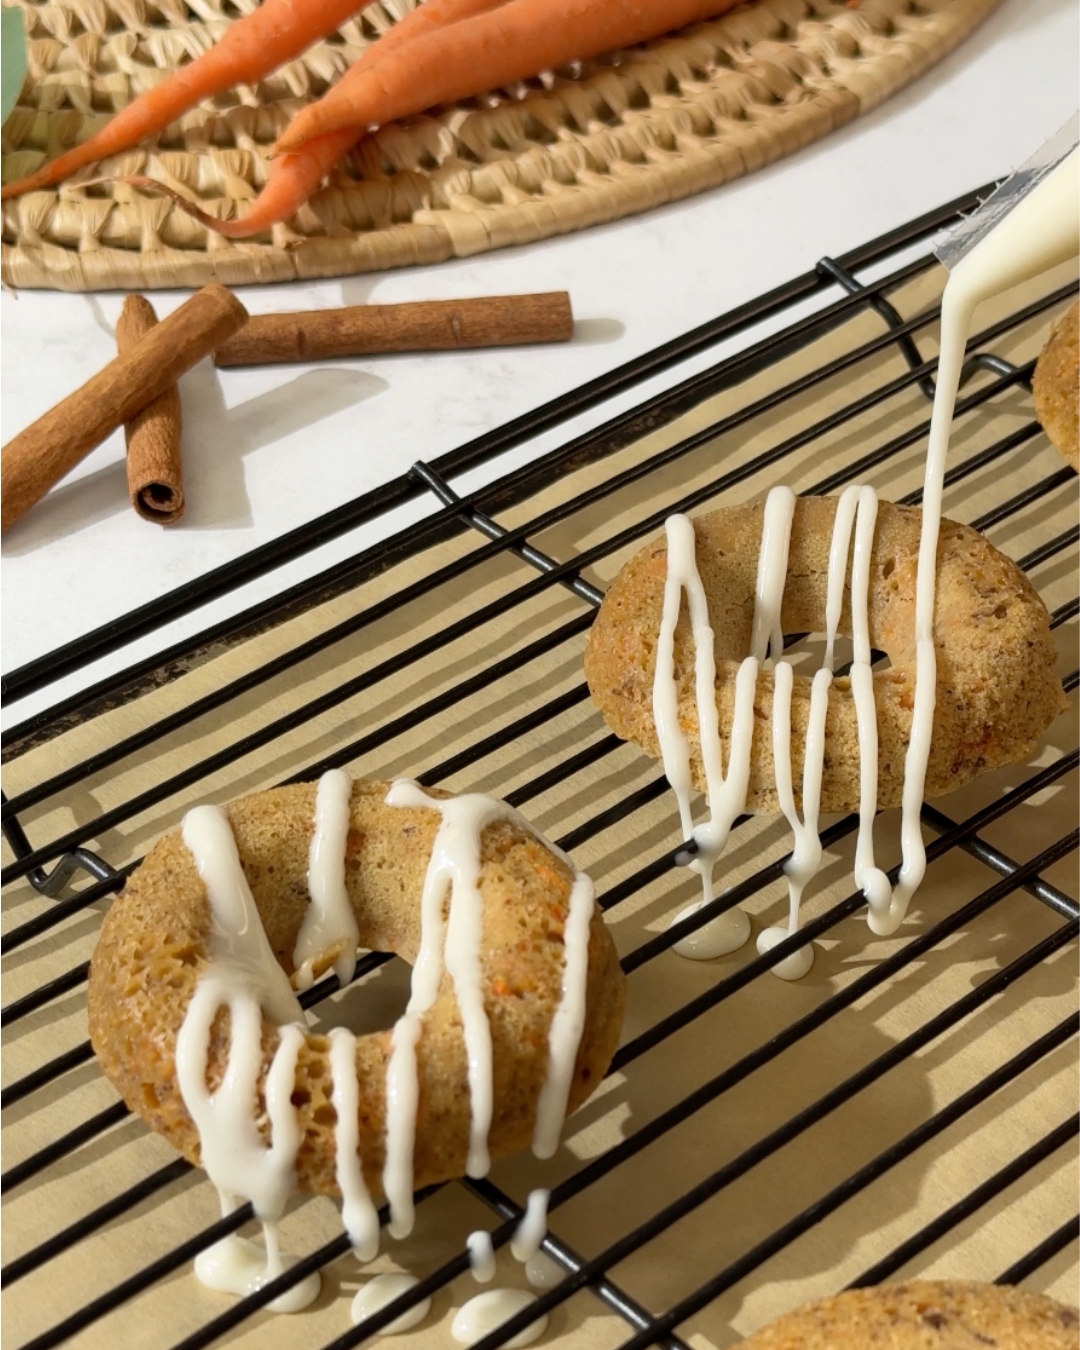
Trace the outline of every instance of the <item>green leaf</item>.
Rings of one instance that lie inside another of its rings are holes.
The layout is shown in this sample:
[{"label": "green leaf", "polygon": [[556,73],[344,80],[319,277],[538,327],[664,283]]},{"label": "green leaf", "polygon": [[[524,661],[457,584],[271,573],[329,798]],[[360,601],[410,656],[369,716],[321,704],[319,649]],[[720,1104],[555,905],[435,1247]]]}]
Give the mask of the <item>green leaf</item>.
[{"label": "green leaf", "polygon": [[0,59],[2,63],[2,79],[0,83],[0,123],[5,122],[15,106],[21,91],[27,68],[27,52],[25,28],[21,8],[13,6],[3,8],[0,18]]}]

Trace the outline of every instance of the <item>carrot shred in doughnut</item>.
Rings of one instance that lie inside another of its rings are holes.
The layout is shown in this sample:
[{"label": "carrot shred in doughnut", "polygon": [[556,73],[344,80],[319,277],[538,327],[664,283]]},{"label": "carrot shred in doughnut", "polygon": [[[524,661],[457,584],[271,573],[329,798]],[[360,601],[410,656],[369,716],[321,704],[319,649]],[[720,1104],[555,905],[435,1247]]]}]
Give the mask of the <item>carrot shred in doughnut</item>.
[{"label": "carrot shred in doughnut", "polygon": [[566,891],[566,882],[558,874],[537,856],[533,863],[537,877],[546,884],[563,891]]}]

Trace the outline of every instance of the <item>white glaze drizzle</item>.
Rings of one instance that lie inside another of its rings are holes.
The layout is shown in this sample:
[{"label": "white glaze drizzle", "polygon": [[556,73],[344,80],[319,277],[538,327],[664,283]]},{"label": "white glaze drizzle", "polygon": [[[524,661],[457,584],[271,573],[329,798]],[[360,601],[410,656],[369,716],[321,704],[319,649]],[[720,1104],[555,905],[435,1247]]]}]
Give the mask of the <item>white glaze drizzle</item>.
[{"label": "white glaze drizzle", "polygon": [[543,1289],[552,1288],[566,1278],[567,1272],[560,1264],[540,1250],[525,1263],[526,1278],[533,1287]]},{"label": "white glaze drizzle", "polygon": [[[536,1301],[536,1297],[527,1291],[515,1289],[494,1289],[478,1294],[466,1303],[455,1315],[451,1329],[452,1337],[462,1346],[471,1346],[515,1315]],[[543,1314],[504,1343],[506,1350],[513,1350],[530,1344],[542,1335],[547,1326],[547,1315]]]},{"label": "white glaze drizzle", "polygon": [[[714,959],[727,954],[744,944],[749,931],[749,921],[742,910],[736,907],[692,931],[673,945],[673,951],[686,958],[701,961]],[[677,914],[669,926],[673,927],[699,912],[706,902],[699,900],[686,907]]]},{"label": "white glaze drizzle", "polygon": [[[724,779],[715,692],[715,664],[712,632],[703,588],[696,565],[694,528],[687,517],[676,515],[667,520],[667,572],[653,688],[653,712],[664,770],[677,799],[684,840],[695,836],[690,803],[691,776],[689,747],[679,722],[677,689],[674,674],[674,642],[684,591],[687,599],[695,645],[695,690],[699,714],[699,731],[708,784],[708,802],[711,813],[738,793],[733,771]],[[702,943],[708,943],[710,955],[722,955],[743,945],[750,931],[746,915],[736,908],[711,921],[694,935],[698,939],[693,948],[684,948],[683,954],[695,956]],[[719,846],[713,855],[699,853],[689,866],[702,878],[702,899],[676,916],[676,924],[713,900],[713,869]],[[738,674],[745,692],[747,668],[750,680],[756,679],[756,662],[752,669],[745,661]],[[733,743],[732,762],[737,761]]]},{"label": "white glaze drizzle", "polygon": [[564,931],[564,972],[560,998],[550,1024],[548,1036],[549,1055],[547,1075],[538,1099],[532,1146],[535,1156],[541,1159],[551,1158],[557,1149],[567,1110],[570,1088],[585,1020],[588,971],[588,953],[590,929],[595,909],[595,891],[591,878],[583,873],[577,873],[572,887]]},{"label": "white glaze drizzle", "polygon": [[[775,784],[780,807],[793,831],[793,852],[784,869],[789,891],[788,925],[769,928],[760,933],[756,947],[761,955],[798,931],[802,894],[822,864],[819,817],[825,750],[825,728],[853,527],[855,536],[851,599],[854,658],[851,672],[860,747],[860,823],[856,854],[856,879],[873,906],[888,902],[892,888],[873,861],[873,826],[877,796],[877,731],[868,614],[871,558],[877,514],[877,498],[873,488],[854,485],[846,488],[837,503],[829,557],[826,593],[826,649],[823,665],[812,680],[803,773],[803,815],[800,819],[795,802],[791,755],[791,705],[794,677],[790,662],[783,659],[782,604],[796,497],[789,487],[777,487],[768,494],[764,509],[750,655],[739,668],[738,679],[751,661],[756,663],[748,713],[736,702],[732,746],[744,744],[737,725],[740,715],[752,735],[752,706],[758,669],[771,661],[774,673],[772,739]],[[813,965],[813,944],[807,944],[773,966],[774,973],[787,980],[801,979]],[[715,695],[710,709],[701,710],[702,689],[698,687],[699,715],[704,723],[717,716]],[[709,761],[704,759],[707,784],[710,780]],[[692,836],[700,844],[703,832],[699,829]],[[728,834],[721,833],[721,848]]]},{"label": "white glaze drizzle", "polygon": [[378,1212],[364,1179],[359,1151],[359,1089],[356,1060],[356,1036],[346,1028],[336,1027],[331,1030],[329,1058],[332,1080],[332,1104],[336,1113],[335,1134],[335,1175],[342,1197],[342,1218],[352,1246],[361,1261],[373,1260],[379,1249],[380,1228]]},{"label": "white glaze drizzle", "polygon": [[344,949],[334,962],[334,969],[342,989],[351,981],[355,970],[358,941],[358,925],[346,890],[345,865],[350,816],[352,781],[346,770],[334,769],[321,776],[317,790],[314,827],[309,857],[308,883],[310,900],[295,945],[293,959],[297,969],[298,988],[309,987],[312,980],[312,962],[324,952],[343,941]]},{"label": "white glaze drizzle", "polygon": [[[566,855],[542,838],[514,809],[491,797],[471,795],[443,799],[431,797],[416,783],[402,778],[393,783],[385,799],[390,806],[438,810],[441,820],[426,873],[421,902],[421,944],[413,971],[409,1003],[393,1031],[387,1078],[387,1137],[383,1187],[390,1209],[389,1229],[393,1237],[407,1236],[414,1222],[413,1171],[416,1114],[419,1092],[416,1049],[422,1029],[422,1017],[436,1001],[444,966],[452,979],[462,1019],[467,1056],[471,1111],[467,1173],[474,1178],[485,1175],[490,1165],[487,1139],[493,1110],[491,1038],[481,984],[482,901],[479,890],[481,834],[488,825],[502,819],[530,832],[569,865]],[[589,926],[595,904],[592,883],[584,874],[575,874],[564,937],[565,961],[562,993],[549,1030],[549,1071],[538,1104],[533,1148],[541,1156],[552,1156],[558,1143],[584,1018]],[[448,918],[444,918],[447,889],[450,894]]]},{"label": "white glaze drizzle", "polygon": [[[244,1296],[255,1292],[274,1277],[268,1269],[266,1249],[233,1233],[200,1253],[195,1260],[195,1273],[203,1285],[216,1291]],[[321,1280],[316,1271],[265,1305],[270,1312],[293,1313],[301,1311],[312,1303],[320,1294]],[[296,1257],[284,1255],[280,1258],[284,1270],[295,1264]]]},{"label": "white glaze drizzle", "polygon": [[[352,1301],[351,1310],[351,1320],[355,1326],[371,1317],[395,1299],[420,1283],[412,1274],[391,1272],[374,1276],[363,1285]],[[393,1335],[402,1333],[415,1327],[427,1316],[431,1306],[431,1297],[426,1297],[383,1327],[378,1335]]]},{"label": "white glaze drizzle", "polygon": [[278,1025],[295,1021],[304,1024],[304,1016],[288,981],[271,948],[242,868],[227,816],[218,806],[206,805],[194,808],[183,818],[182,840],[192,854],[200,876],[206,886],[212,919],[210,941],[213,969],[226,971],[256,996],[261,1007]]},{"label": "white glaze drizzle", "polygon": [[[872,488],[863,488],[859,495],[852,569],[851,600],[853,659],[849,675],[855,709],[860,753],[860,802],[854,873],[855,882],[863,891],[869,905],[868,920],[887,909],[891,901],[892,889],[888,876],[874,864],[873,833],[878,791],[878,740],[868,613],[871,556],[877,515],[877,500]],[[920,787],[918,808],[921,812],[922,792]]]},{"label": "white glaze drizzle", "polygon": [[[703,879],[703,900],[675,918],[677,923],[713,899],[715,865],[726,844],[734,821],[745,808],[749,784],[757,677],[771,650],[774,662],[784,649],[780,618],[795,497],[789,488],[779,488],[770,493],[765,506],[761,548],[759,556],[750,654],[741,662],[736,675],[729,764],[724,774],[715,681],[714,635],[708,620],[707,600],[697,567],[694,528],[687,516],[675,515],[667,520],[668,567],[654,681],[654,713],[664,768],[676,794],[685,838],[693,838],[698,850],[691,866]],[[687,598],[695,649],[695,693],[709,820],[693,829],[689,802],[690,772],[689,748],[678,722],[677,692],[674,679],[674,637],[684,590]],[[718,955],[742,945],[749,934],[749,920],[736,906],[698,931],[696,943],[683,939],[681,953],[695,957]]]},{"label": "white glaze drizzle", "polygon": [[[710,879],[717,860],[728,839],[734,820],[745,808],[749,784],[757,675],[772,647],[775,660],[783,648],[780,614],[785,581],[794,495],[789,488],[779,488],[770,493],[765,507],[761,549],[759,557],[750,655],[742,661],[736,675],[730,763],[726,777],[721,778],[722,767],[715,684],[703,716],[709,732],[702,740],[703,751],[708,747],[708,759],[704,759],[708,789],[709,820],[693,832],[699,858],[706,858]],[[699,704],[704,701],[705,687],[700,681],[697,690]],[[710,630],[710,665],[713,665]]]},{"label": "white glaze drizzle", "polygon": [[[828,690],[828,672],[819,671],[813,686],[804,766],[803,819],[799,819],[794,797],[791,761],[790,721],[793,672],[790,662],[779,660],[774,669],[773,717],[773,749],[776,788],[780,807],[792,829],[794,841],[792,855],[784,869],[789,892],[789,916],[787,927],[770,927],[760,932],[756,945],[758,953],[762,954],[798,931],[801,899],[804,888],[820,864],[821,849],[818,825],[821,773],[817,773],[816,794],[811,767],[811,737],[819,726],[823,737]],[[796,980],[807,974],[813,963],[813,944],[807,944],[772,966],[773,973],[784,979]]]},{"label": "white glaze drizzle", "polygon": [[[413,971],[411,992],[406,1011],[395,1027],[387,1083],[388,1114],[384,1190],[390,1204],[392,1236],[401,1237],[411,1231],[416,1106],[418,1095],[416,1048],[421,1028],[421,1017],[436,1002],[444,962],[452,978],[462,1020],[467,1057],[471,1112],[467,1173],[474,1177],[484,1176],[491,1165],[486,1142],[492,1114],[492,1074],[491,1037],[480,984],[481,897],[479,893],[480,837],[483,827],[500,816],[499,804],[486,797],[472,795],[442,800],[430,797],[415,783],[401,779],[393,784],[385,800],[390,806],[435,809],[442,816],[425,877],[421,903],[421,947]],[[449,917],[444,921],[443,912],[447,888],[450,892]],[[411,1123],[405,1128],[399,1117],[407,1114]]]},{"label": "white glaze drizzle", "polygon": [[[801,895],[822,861],[818,825],[827,708],[853,523],[855,535],[850,594],[854,656],[850,676],[860,751],[860,804],[854,876],[868,903],[868,925],[876,935],[895,933],[925,873],[926,859],[920,824],[936,702],[936,654],[933,629],[944,474],[952,420],[972,317],[979,302],[1074,256],[1080,249],[1080,150],[1074,150],[953,268],[942,299],[940,354],[926,463],[915,599],[916,674],[912,723],[905,763],[901,820],[902,863],[896,888],[874,863],[873,828],[878,792],[878,743],[868,610],[877,499],[872,487],[848,487],[837,503],[827,579],[826,659],[812,682],[804,765],[802,821],[796,811],[790,755],[792,668],[781,657],[783,638],[780,614],[795,496],[785,487],[771,491],[765,505],[750,653],[738,670],[731,739],[732,763],[723,779],[714,684],[713,636],[697,569],[693,525],[682,515],[667,520],[668,565],[654,679],[653,708],[664,768],[677,798],[683,834],[699,844],[694,869],[710,875],[734,818],[729,801],[718,811],[718,787],[726,789],[743,765],[738,754],[751,735],[757,666],[764,663],[766,642],[774,664],[773,747],[777,796],[795,837],[792,854],[785,868],[789,890],[789,924],[764,931],[757,946],[762,954],[798,930]],[[691,832],[689,748],[679,726],[673,639],[685,590],[695,643],[695,693],[710,815],[709,824]],[[798,979],[813,963],[809,944],[773,967],[783,978]],[[739,682],[753,662],[748,702],[740,698]],[[685,938],[674,950],[696,956]],[[677,924],[705,900],[676,916]]]},{"label": "white glaze drizzle", "polygon": [[[804,774],[804,819],[800,822],[795,805],[791,763],[790,720],[793,673],[790,664],[783,659],[784,643],[781,615],[796,498],[790,488],[779,488],[770,493],[765,505],[758,580],[752,631],[752,652],[761,662],[766,644],[774,675],[773,716],[773,742],[775,783],[781,807],[792,828],[795,841],[791,870],[787,872],[789,892],[789,922],[787,930],[770,929],[760,934],[756,948],[762,953],[797,930],[802,890],[819,863],[821,850],[817,827],[818,806],[820,798],[820,770],[817,775],[816,794],[813,769]],[[786,979],[799,979],[808,972],[813,962],[813,949],[808,944],[772,967],[775,973]],[[828,684],[820,682],[816,720],[824,730]],[[773,534],[784,542],[772,545]],[[810,796],[805,795],[809,778]]]},{"label": "white glaze drizzle", "polygon": [[390,1209],[388,1230],[393,1238],[405,1238],[412,1230],[415,1217],[413,1175],[413,1162],[419,1089],[416,1061],[416,1048],[422,1028],[421,1015],[407,1012],[396,1023],[392,1033],[391,1056],[387,1071],[386,1104],[386,1152],[383,1175],[383,1190]]},{"label": "white glaze drizzle", "polygon": [[550,1193],[547,1189],[534,1189],[528,1196],[525,1213],[518,1225],[510,1244],[512,1256],[518,1261],[525,1263],[538,1253],[546,1233],[547,1217],[547,1210]]},{"label": "white glaze drizzle", "polygon": [[[269,944],[243,871],[228,819],[220,808],[202,805],[185,816],[182,833],[206,887],[211,913],[211,964],[197,984],[178,1035],[176,1050],[177,1079],[183,1099],[199,1133],[203,1166],[220,1194],[223,1214],[229,1215],[243,1199],[250,1200],[264,1230],[265,1251],[260,1271],[253,1273],[250,1247],[238,1242],[219,1243],[196,1267],[197,1274],[218,1288],[246,1290],[275,1278],[284,1268],[275,1229],[295,1185],[295,1159],[301,1138],[292,1100],[297,1059],[305,1030],[304,1016]],[[278,1044],[265,1078],[266,1111],[270,1127],[270,1144],[264,1144],[254,1115],[262,1066],[262,1013],[281,1024]],[[230,1042],[227,1068],[219,1087],[211,1094],[206,1081],[212,1026],[222,1007],[230,1014]],[[283,1303],[302,1306],[318,1293],[318,1278]]]},{"label": "white glaze drizzle", "polygon": [[496,1259],[490,1231],[481,1229],[469,1234],[466,1242],[472,1276],[479,1283],[488,1283],[493,1279],[496,1272]]},{"label": "white glaze drizzle", "polygon": [[[784,869],[789,889],[789,917],[787,927],[769,927],[758,936],[757,949],[761,955],[798,931],[802,893],[819,869],[822,856],[819,831],[819,810],[825,751],[825,733],[829,692],[833,677],[836,643],[842,611],[852,531],[856,521],[856,554],[851,586],[855,664],[869,673],[870,648],[868,622],[869,565],[878,503],[873,489],[851,485],[838,498],[830,547],[826,593],[826,648],[823,664],[812,680],[804,758],[803,791],[803,818],[800,822],[795,804],[790,753],[790,713],[794,674],[788,661],[778,661],[775,668],[772,736],[776,787],[780,806],[793,831],[793,852]],[[873,800],[867,823],[872,831],[877,785],[876,726],[871,672],[869,688],[869,708],[874,746],[872,761],[860,733],[862,792]],[[813,945],[807,944],[773,966],[773,973],[787,980],[802,978],[813,965]],[[866,689],[856,699],[860,720],[866,713]]]}]

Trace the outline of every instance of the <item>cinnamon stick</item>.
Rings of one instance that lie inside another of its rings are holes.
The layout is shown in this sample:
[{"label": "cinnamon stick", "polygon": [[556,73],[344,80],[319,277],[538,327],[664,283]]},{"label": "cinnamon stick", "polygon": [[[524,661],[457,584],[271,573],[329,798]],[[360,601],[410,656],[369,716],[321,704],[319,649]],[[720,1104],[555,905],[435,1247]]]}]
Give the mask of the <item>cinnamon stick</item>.
[{"label": "cinnamon stick", "polygon": [[270,363],[312,361],[343,356],[425,350],[477,348],[569,340],[573,334],[573,319],[569,296],[565,291],[525,295],[383,305],[362,305],[334,309],[253,316],[244,328],[215,351],[215,364],[221,367]]},{"label": "cinnamon stick", "polygon": [[246,322],[248,312],[226,288],[215,284],[203,288],[124,353],[7,444],[0,455],[0,529],[7,529],[110,433],[135,416]]},{"label": "cinnamon stick", "polygon": [[[178,387],[173,384],[125,424],[128,488],[133,507],[142,518],[162,525],[176,523],[184,513],[184,501],[181,450],[181,407]],[[153,307],[142,295],[129,295],[125,300],[116,328],[117,349],[122,356],[159,323]]]}]

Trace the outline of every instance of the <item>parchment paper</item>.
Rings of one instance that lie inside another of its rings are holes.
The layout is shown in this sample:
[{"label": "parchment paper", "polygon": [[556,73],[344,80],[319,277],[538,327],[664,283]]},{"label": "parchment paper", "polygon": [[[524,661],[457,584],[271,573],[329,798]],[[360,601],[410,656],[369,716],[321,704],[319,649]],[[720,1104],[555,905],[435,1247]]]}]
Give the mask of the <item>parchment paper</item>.
[{"label": "parchment paper", "polygon": [[[552,1232],[591,1258],[1057,928],[1063,920],[1033,896],[1018,891],[551,1215]],[[1068,948],[608,1272],[649,1311],[663,1312],[1076,1008],[1076,953]],[[357,776],[419,775],[581,682],[584,633],[508,671],[413,727],[393,722],[584,613],[583,602],[556,586],[363,691],[93,841],[114,866],[138,857],[197,800],[222,801],[271,784],[385,727],[386,738],[349,759]],[[841,1287],[1076,1110],[1076,1050],[1070,1041],[731,1287],[680,1329],[693,1347],[727,1347],[777,1313]],[[861,915],[829,931],[809,977],[795,985],[765,975],[608,1079],[567,1127],[563,1147],[549,1164],[524,1156],[496,1166],[492,1179],[517,1201],[572,1174],[998,879],[989,867],[954,849],[934,864],[897,939],[873,939]],[[578,554],[809,427],[906,370],[893,348],[722,434],[635,482],[630,475],[648,456],[732,414],[883,331],[880,317],[865,315],[600,464],[583,468],[500,519],[515,526],[618,473],[621,489],[530,539],[558,560]],[[501,555],[190,725],[25,815],[31,841],[46,840],[139,794],[501,597],[536,575],[524,562]],[[20,1345],[217,1219],[216,1196],[203,1174],[192,1172],[4,1292],[3,1346]],[[475,535],[454,541],[8,764],[4,781],[9,796],[178,708],[481,546]],[[8,1263],[173,1159],[170,1145],[130,1118],[4,1197],[3,1260]],[[326,1270],[319,1304],[292,1319],[260,1312],[223,1339],[242,1347],[320,1346],[349,1327],[348,1299],[371,1270],[404,1269],[422,1276],[462,1249],[467,1233],[497,1219],[456,1184],[421,1205],[413,1237],[391,1244],[367,1271],[351,1257]],[[1062,1148],[904,1268],[898,1275],[992,1279],[1076,1211],[1076,1148]],[[751,499],[783,480],[802,490],[929,417],[929,404],[908,388],[735,484],[715,504]],[[609,734],[589,701],[585,700],[443,781],[447,787],[509,794]],[[89,1347],[168,1346],[232,1304],[200,1286],[186,1266],[88,1328],[75,1343]],[[658,779],[659,767],[622,745],[526,801],[526,814],[557,839]],[[93,1061],[3,1112],[5,1170],[117,1099]],[[678,842],[675,802],[666,790],[574,849],[602,895]],[[750,947],[716,962],[694,963],[667,952],[631,974],[626,1042],[751,959]],[[4,958],[5,1005],[90,957],[104,905],[96,905]],[[87,1037],[82,984],[9,1028],[3,1064],[7,1084]],[[946,514],[967,521],[1061,468],[1042,434],[948,490]],[[983,833],[987,843],[1023,862],[1076,825],[1076,774],[1003,816]],[[693,876],[669,871],[609,911],[620,952],[630,953],[698,894]],[[1076,523],[1075,478],[988,530],[995,545],[1017,558]],[[405,1004],[408,970],[396,961],[317,1013],[362,1030],[389,1025]],[[1077,745],[1075,700],[1028,764],[993,773],[937,805],[958,821]],[[630,1328],[585,1290],[555,1312],[541,1345],[599,1350],[626,1340]],[[1018,385],[962,420],[954,442],[953,464],[1032,420],[1031,394]],[[787,826],[763,817],[736,832],[722,870],[728,885],[788,851]],[[284,1222],[284,1245],[302,1256],[341,1232],[335,1203],[305,1198]],[[425,1324],[397,1341],[403,1346],[449,1347],[452,1312],[478,1290],[465,1276],[441,1291]],[[852,839],[832,851],[804,910],[811,918],[851,892]],[[920,485],[925,439],[863,476],[891,499]],[[1076,596],[1076,549],[1068,549],[1031,574],[1050,609]],[[1033,1274],[1029,1286],[1076,1300],[1076,1244]],[[1023,361],[1038,352],[1053,315],[1045,315],[994,342],[996,352]],[[21,882],[5,896],[6,931],[52,905]],[[943,278],[936,270],[892,297],[905,317],[934,302]],[[756,931],[786,914],[786,891],[775,883],[748,903]],[[1070,277],[1067,271],[984,308],[979,328]],[[877,822],[878,859],[887,867],[898,857],[898,815],[890,811]],[[644,538],[584,570],[603,585]],[[1058,629],[1062,674],[1076,666],[1076,619]],[[1045,880],[1076,894],[1074,854],[1044,872]],[[498,1282],[524,1286],[521,1270],[501,1253]],[[934,352],[935,324],[915,335],[926,357]]]}]

